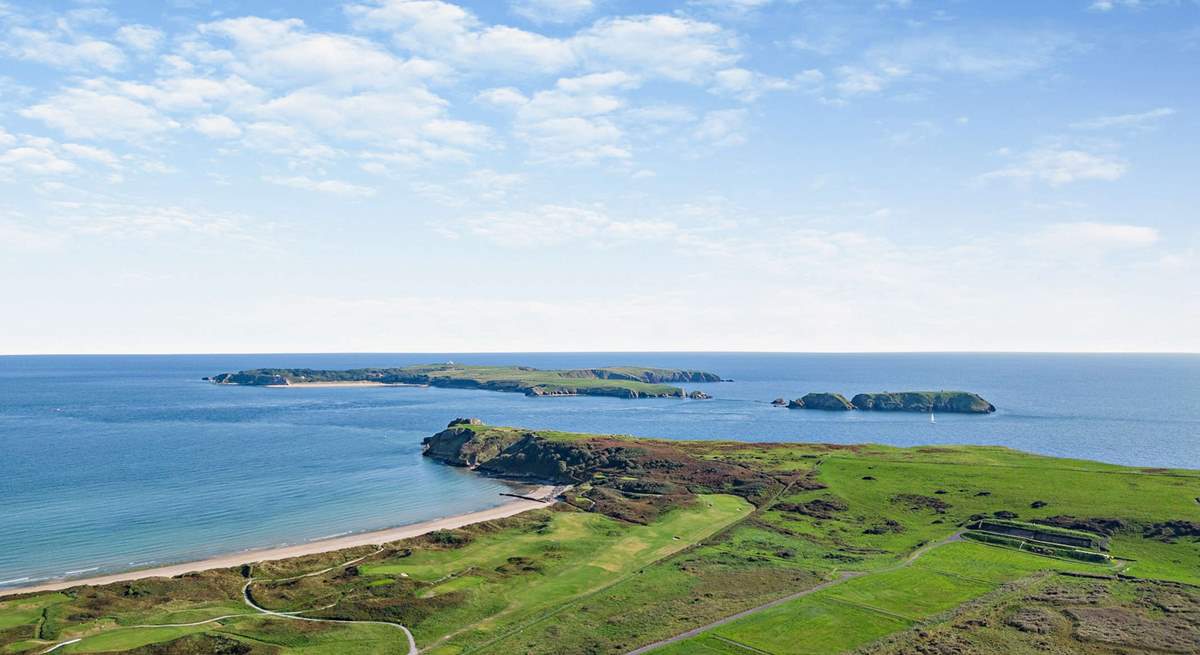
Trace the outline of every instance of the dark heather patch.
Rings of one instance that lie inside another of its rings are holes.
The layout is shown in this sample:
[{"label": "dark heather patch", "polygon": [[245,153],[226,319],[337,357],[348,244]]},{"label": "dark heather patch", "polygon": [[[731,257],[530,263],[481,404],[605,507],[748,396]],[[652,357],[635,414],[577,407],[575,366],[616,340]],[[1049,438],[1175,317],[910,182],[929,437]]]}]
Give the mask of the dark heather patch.
[{"label": "dark heather patch", "polygon": [[952,506],[951,505],[939,499],[930,496],[926,496],[918,494],[897,494],[890,499],[892,503],[906,507],[911,510],[931,510],[937,513],[943,513]]}]

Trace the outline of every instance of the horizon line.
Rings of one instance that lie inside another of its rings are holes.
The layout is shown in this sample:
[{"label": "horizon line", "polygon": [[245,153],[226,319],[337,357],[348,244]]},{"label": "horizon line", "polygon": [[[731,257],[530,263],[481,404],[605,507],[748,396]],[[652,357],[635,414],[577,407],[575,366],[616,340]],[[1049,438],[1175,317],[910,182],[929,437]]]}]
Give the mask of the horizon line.
[{"label": "horizon line", "polygon": [[0,353],[0,357],[110,357],[119,356],[140,357],[163,356],[229,356],[252,355],[271,356],[294,355],[495,355],[520,354],[524,355],[589,354],[690,354],[713,355],[723,354],[764,355],[944,355],[955,354],[976,355],[1200,355],[1200,351],[1103,350],[1080,351],[1058,350],[887,350],[824,350],[802,351],[777,350],[587,350],[492,350],[470,351],[433,350],[391,351],[304,351],[144,352],[102,352],[88,353],[66,352],[28,352]]}]

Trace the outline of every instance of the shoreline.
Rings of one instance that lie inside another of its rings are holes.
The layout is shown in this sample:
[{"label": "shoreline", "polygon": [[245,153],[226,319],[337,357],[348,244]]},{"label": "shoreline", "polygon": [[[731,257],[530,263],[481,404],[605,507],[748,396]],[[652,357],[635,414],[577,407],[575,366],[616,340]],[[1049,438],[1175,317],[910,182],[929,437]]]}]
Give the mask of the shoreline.
[{"label": "shoreline", "polygon": [[22,587],[0,588],[0,598],[18,595],[55,591],[86,585],[101,585],[157,577],[169,577],[209,570],[235,567],[250,563],[280,560],[368,545],[377,545],[416,537],[439,530],[458,528],[477,523],[509,517],[534,509],[551,506],[560,488],[550,485],[541,485],[529,493],[529,498],[508,497],[508,501],[495,507],[396,527],[291,545],[251,550],[217,556],[195,561],[83,578],[63,579]]},{"label": "shoreline", "polygon": [[[282,384],[260,385],[266,388],[297,388],[320,387],[419,387],[427,385],[423,385],[404,383],[388,383],[363,380],[361,381],[337,381],[315,382],[293,382],[286,384]],[[234,386],[248,386],[246,385],[231,385]]]}]

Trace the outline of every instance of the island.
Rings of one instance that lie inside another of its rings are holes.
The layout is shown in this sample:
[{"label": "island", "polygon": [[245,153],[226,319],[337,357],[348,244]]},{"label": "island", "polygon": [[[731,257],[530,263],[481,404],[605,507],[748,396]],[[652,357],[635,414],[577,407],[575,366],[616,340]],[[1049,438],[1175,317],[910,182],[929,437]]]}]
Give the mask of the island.
[{"label": "island", "polygon": [[911,391],[903,392],[859,393],[849,400],[839,393],[810,393],[798,399],[788,402],[781,398],[774,400],[772,404],[793,409],[812,409],[830,411],[880,411],[956,413],[982,414],[996,412],[996,407],[977,394],[963,391]]},{"label": "island", "polygon": [[1128,467],[1043,456],[992,446],[891,446],[741,441],[683,441],[486,424],[478,418],[460,418],[423,440],[427,460],[521,483],[510,510],[461,520],[449,517],[402,537],[390,531],[301,544],[294,550],[237,554],[152,578],[145,571],[0,594],[0,653],[123,652],[147,655],[345,653],[681,655],[699,653],[769,653],[774,655],[1055,653],[1061,655],[1197,652],[1200,623],[1200,470]]},{"label": "island", "polygon": [[672,383],[710,383],[723,381],[718,375],[705,371],[635,367],[626,366],[576,369],[546,370],[523,366],[472,366],[444,363],[391,368],[364,368],[341,370],[298,368],[265,368],[218,374],[205,379],[214,383],[253,386],[348,385],[417,385],[450,388],[461,388],[523,393],[528,396],[609,396],[623,398],[678,398],[709,399],[709,395],[696,389],[689,393]]}]

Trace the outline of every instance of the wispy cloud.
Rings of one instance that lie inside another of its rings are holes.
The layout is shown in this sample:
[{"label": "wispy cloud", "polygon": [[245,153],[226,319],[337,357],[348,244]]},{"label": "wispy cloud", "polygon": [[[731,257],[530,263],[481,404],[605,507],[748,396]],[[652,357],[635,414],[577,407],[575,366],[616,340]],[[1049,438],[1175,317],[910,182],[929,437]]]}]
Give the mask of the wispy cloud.
[{"label": "wispy cloud", "polygon": [[1050,147],[1031,150],[1023,155],[1011,165],[983,174],[981,180],[1009,179],[1041,181],[1055,187],[1085,180],[1113,181],[1123,176],[1129,167],[1124,161],[1112,155],[1087,151],[1078,149]]},{"label": "wispy cloud", "polygon": [[355,184],[339,180],[327,179],[322,180],[314,179],[304,176],[264,176],[262,180],[275,184],[288,187],[348,197],[364,198],[374,196],[376,192],[375,188]]},{"label": "wispy cloud", "polygon": [[1161,107],[1143,112],[1103,116],[1070,124],[1073,129],[1094,130],[1100,130],[1110,128],[1146,128],[1165,118],[1175,114],[1176,110],[1169,107]]}]

